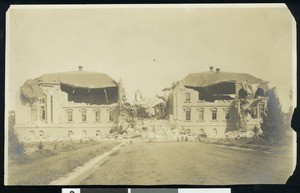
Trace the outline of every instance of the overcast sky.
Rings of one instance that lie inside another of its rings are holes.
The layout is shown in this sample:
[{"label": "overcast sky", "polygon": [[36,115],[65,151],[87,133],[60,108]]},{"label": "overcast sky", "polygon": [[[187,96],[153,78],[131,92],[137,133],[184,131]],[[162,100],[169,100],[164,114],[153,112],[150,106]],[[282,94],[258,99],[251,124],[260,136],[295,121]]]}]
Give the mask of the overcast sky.
[{"label": "overcast sky", "polygon": [[291,104],[289,97],[289,91],[293,84],[293,59],[292,55],[293,45],[293,27],[294,21],[288,9],[283,6],[257,8],[219,7],[209,7],[189,6],[185,5],[181,7],[163,6],[141,7],[99,7],[95,8],[87,7],[78,8],[52,7],[45,8],[37,7],[18,7],[10,8],[7,14],[8,18],[7,58],[6,71],[9,96],[8,100],[9,109],[14,109],[15,97],[17,91],[27,79],[34,78],[46,73],[60,72],[77,70],[79,65],[83,65],[83,70],[107,73],[118,82],[121,77],[127,92],[132,98],[137,89],[141,90],[144,96],[155,96],[164,88],[170,86],[172,82],[182,79],[190,73],[206,71],[212,66],[221,68],[221,71],[238,72],[245,72],[270,82],[270,86],[276,86],[285,111]]}]

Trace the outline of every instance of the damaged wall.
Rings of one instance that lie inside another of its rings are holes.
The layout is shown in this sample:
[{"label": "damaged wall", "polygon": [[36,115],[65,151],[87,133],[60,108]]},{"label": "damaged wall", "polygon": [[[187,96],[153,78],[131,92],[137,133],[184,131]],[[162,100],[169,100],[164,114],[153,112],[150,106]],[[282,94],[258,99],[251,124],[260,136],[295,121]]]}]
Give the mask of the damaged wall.
[{"label": "damaged wall", "polygon": [[[266,97],[260,97],[256,98],[249,96],[251,98],[243,99],[242,101],[246,100],[251,102],[249,109],[249,113],[241,113],[241,109],[244,109],[245,107],[239,98],[234,94],[235,88],[225,92],[225,95],[233,93],[236,97],[228,100],[215,100],[211,101],[199,100],[199,92],[194,89],[187,88],[179,82],[173,89],[170,99],[172,99],[173,111],[170,115],[170,121],[183,129],[190,129],[195,134],[200,134],[204,132],[210,137],[226,137],[228,133],[239,130],[241,132],[252,130],[256,127],[258,130],[260,127],[261,119],[260,115],[262,111],[260,106],[266,104]],[[244,126],[244,131],[241,123],[245,120],[247,120]],[[223,87],[220,91],[216,91],[213,93],[222,93]],[[252,112],[256,112],[256,116],[252,116]],[[215,89],[220,88],[215,86],[213,88]],[[252,110],[256,108],[256,111]]]},{"label": "damaged wall", "polygon": [[[27,83],[22,87],[29,95],[23,96],[20,91],[17,93],[16,102],[16,123],[14,128],[16,132],[22,140],[49,140],[93,138],[99,138],[107,136],[111,130],[115,126],[118,115],[118,87],[94,89],[79,88],[70,90],[71,87],[64,87],[63,92],[61,89],[61,85],[57,82],[50,83],[38,82],[39,96],[45,96],[42,98],[37,98],[35,92]],[[68,111],[72,111],[72,119],[70,122]],[[34,86],[37,86],[36,81]],[[90,97],[94,98],[92,101]],[[72,133],[71,137],[68,135]]]},{"label": "damaged wall", "polygon": [[118,87],[99,88],[95,89],[83,88],[72,87],[64,84],[61,84],[61,90],[64,92],[68,93],[68,99],[69,101],[73,101],[78,103],[82,103],[97,104],[97,105],[104,104],[108,104],[117,103],[118,101]]},{"label": "damaged wall", "polygon": [[228,82],[224,83],[221,83],[204,87],[186,87],[196,91],[199,93],[198,98],[198,100],[203,100],[211,102],[217,100],[229,100],[235,98],[236,95],[235,84],[234,82]]}]

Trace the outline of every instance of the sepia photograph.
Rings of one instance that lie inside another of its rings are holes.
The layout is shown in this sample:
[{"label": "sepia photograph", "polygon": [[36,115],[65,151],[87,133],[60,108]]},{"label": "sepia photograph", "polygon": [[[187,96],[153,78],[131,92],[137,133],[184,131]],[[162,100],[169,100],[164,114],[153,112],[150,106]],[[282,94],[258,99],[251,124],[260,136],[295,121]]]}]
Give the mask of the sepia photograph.
[{"label": "sepia photograph", "polygon": [[285,184],[294,171],[296,164],[296,134],[290,127],[293,110],[296,105],[296,23],[286,4],[183,4],[137,5],[11,5],[6,14],[5,109],[5,185],[144,185],[148,186],[165,185],[196,185]]}]

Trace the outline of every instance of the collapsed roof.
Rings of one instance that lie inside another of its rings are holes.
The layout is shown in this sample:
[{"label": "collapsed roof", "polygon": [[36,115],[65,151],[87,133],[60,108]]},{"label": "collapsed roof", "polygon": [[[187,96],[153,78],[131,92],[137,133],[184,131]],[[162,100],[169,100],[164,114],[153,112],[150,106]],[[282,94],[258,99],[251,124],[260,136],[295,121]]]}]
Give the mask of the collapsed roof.
[{"label": "collapsed roof", "polygon": [[209,71],[208,71],[207,72],[193,73],[190,74],[183,79],[182,82],[184,86],[197,87],[204,87],[225,82],[247,82],[253,84],[263,83],[267,83],[268,82],[258,78],[246,73],[221,72]]},{"label": "collapsed roof", "polygon": [[61,83],[76,87],[89,88],[102,88],[113,87],[117,87],[118,85],[113,79],[106,74],[105,73],[101,73],[82,71],[70,71],[72,72],[55,73],[45,74],[39,77],[38,79],[38,83]]},{"label": "collapsed roof", "polygon": [[34,99],[42,99],[46,97],[46,94],[44,92],[37,83],[37,81],[38,80],[34,79],[35,80],[29,79],[23,85],[20,90],[21,94],[26,97],[26,98],[31,100]]},{"label": "collapsed roof", "polygon": [[36,99],[41,99],[46,97],[44,92],[39,85],[44,84],[63,84],[72,87],[76,88],[99,89],[109,88],[114,87],[118,87],[118,84],[110,77],[107,74],[101,73],[82,71],[70,71],[72,72],[53,73],[45,74],[35,79],[31,79],[26,81],[20,90],[21,92],[26,98],[31,99],[35,98]]}]

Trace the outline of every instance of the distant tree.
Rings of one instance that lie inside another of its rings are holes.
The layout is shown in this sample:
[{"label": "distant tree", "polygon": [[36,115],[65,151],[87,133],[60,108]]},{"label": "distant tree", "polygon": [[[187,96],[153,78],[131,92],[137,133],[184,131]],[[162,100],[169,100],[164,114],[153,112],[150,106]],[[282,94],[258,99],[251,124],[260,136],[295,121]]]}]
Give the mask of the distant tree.
[{"label": "distant tree", "polygon": [[15,112],[13,111],[9,111],[8,124],[8,128],[9,130],[13,129],[13,128],[15,124]]},{"label": "distant tree", "polygon": [[284,125],[285,123],[285,128],[286,128],[288,133],[291,133],[292,129],[291,128],[291,122],[293,113],[293,109],[292,106],[288,109],[290,110],[286,113],[285,114],[285,121]]},{"label": "distant tree", "polygon": [[[291,123],[293,112],[293,108],[291,105],[289,109],[285,114],[285,118],[284,123],[286,129],[287,141],[290,141],[291,143],[292,135]],[[291,87],[289,93],[290,102],[293,102],[293,91]]]},{"label": "distant tree", "polygon": [[15,113],[14,111],[10,111],[9,113],[8,122],[8,149],[9,155],[22,155],[25,151],[24,144],[21,142],[20,141],[17,135],[14,131],[15,119]]},{"label": "distant tree", "polygon": [[267,108],[265,116],[264,114],[262,115],[263,121],[261,125],[262,131],[263,129],[263,137],[269,141],[273,141],[278,144],[279,143],[281,144],[285,142],[286,133],[285,120],[286,117],[284,112],[282,110],[280,102],[276,92],[276,88],[274,87],[267,92],[266,95],[268,98]]},{"label": "distant tree", "polygon": [[[291,121],[293,113],[293,108],[291,105],[289,108],[289,111],[286,113],[285,122],[287,128],[291,128]],[[290,102],[292,103],[293,101],[293,91],[291,87],[289,93]]]}]

